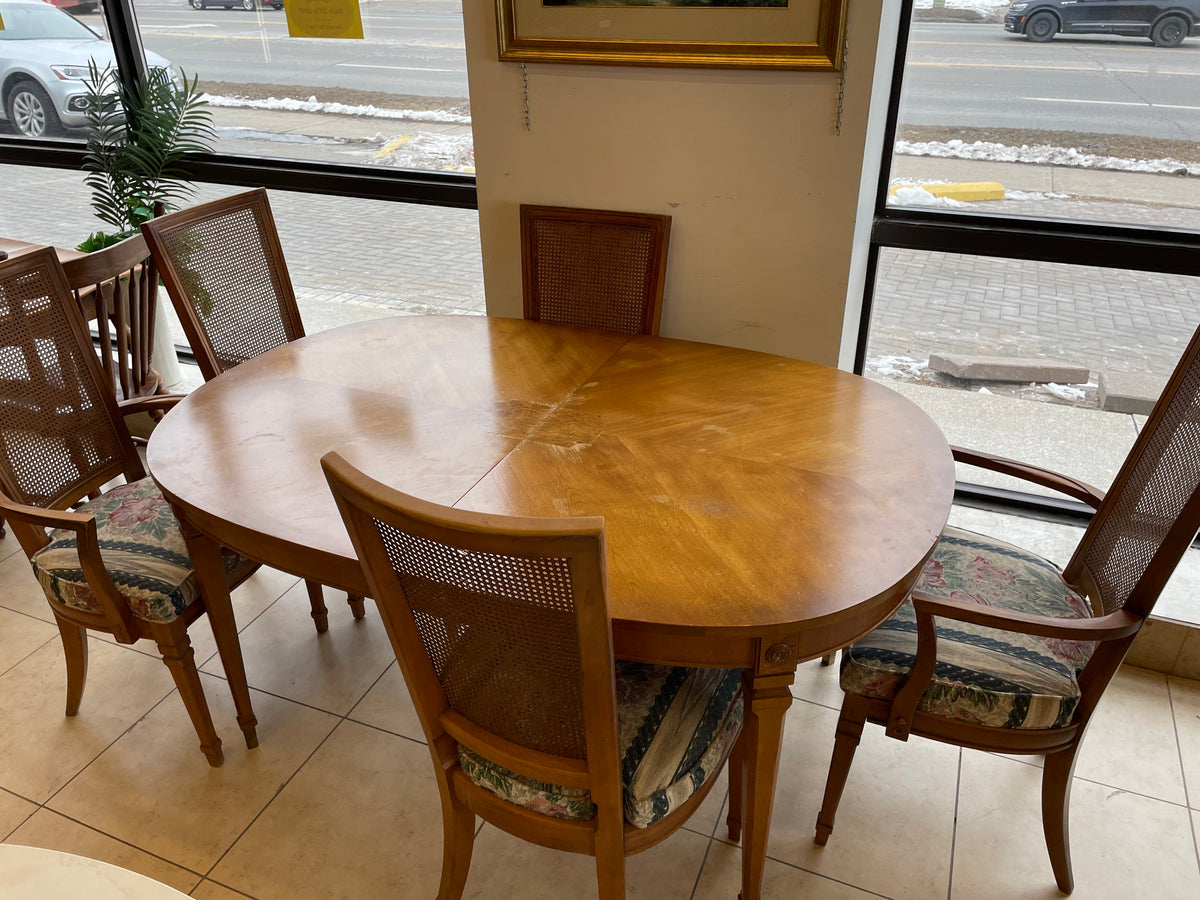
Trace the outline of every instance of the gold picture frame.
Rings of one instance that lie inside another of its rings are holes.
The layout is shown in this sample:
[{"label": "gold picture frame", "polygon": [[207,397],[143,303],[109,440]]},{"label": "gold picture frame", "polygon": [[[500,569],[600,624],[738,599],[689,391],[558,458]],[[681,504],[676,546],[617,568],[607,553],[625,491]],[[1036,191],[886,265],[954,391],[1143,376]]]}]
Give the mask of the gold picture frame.
[{"label": "gold picture frame", "polygon": [[542,0],[497,0],[499,58],[504,61],[556,63],[590,63],[650,66],[672,66],[840,71],[842,66],[848,0],[787,0],[787,6],[644,6],[640,0],[607,0],[611,5],[545,5]]}]

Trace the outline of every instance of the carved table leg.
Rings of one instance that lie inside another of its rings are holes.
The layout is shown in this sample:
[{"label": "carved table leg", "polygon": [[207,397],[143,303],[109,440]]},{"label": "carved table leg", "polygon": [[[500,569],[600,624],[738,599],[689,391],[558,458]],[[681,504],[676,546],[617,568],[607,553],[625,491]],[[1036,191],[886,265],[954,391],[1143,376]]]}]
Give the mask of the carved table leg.
[{"label": "carved table leg", "polygon": [[255,730],[257,722],[252,709],[246,673],[237,634],[237,628],[219,547],[214,541],[189,524],[176,510],[200,592],[204,599],[217,647],[234,701],[239,726],[243,732],[247,748],[254,748],[259,744]]}]

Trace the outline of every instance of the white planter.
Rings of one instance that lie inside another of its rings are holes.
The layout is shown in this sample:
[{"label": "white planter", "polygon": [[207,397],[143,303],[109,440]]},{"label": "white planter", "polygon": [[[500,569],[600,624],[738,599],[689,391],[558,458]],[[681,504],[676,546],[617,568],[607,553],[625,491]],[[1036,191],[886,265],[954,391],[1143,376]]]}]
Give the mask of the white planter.
[{"label": "white planter", "polygon": [[164,288],[160,286],[157,295],[151,364],[159,376],[165,391],[173,391],[182,381],[182,373],[173,341],[170,320],[175,314]]}]

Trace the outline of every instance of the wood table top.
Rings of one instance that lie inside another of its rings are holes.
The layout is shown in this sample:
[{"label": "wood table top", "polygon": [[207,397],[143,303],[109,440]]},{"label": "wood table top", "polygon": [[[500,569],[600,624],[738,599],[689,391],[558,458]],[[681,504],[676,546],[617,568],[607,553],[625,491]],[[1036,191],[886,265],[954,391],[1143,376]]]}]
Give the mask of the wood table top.
[{"label": "wood table top", "polygon": [[858,376],[803,361],[716,345],[554,326],[496,317],[430,316],[375,320],[319,333],[268,352],[199,387],[158,425],[148,445],[148,467],[167,495],[200,530],[251,557],[322,583],[363,592],[365,583],[319,465],[320,456],[334,449],[375,479],[434,502],[480,511],[527,516],[604,516],[606,525],[611,613],[617,626],[716,635],[731,629],[767,637],[801,625],[856,637],[888,615],[907,592],[947,521],[955,474],[947,442],[927,415],[902,396]]}]

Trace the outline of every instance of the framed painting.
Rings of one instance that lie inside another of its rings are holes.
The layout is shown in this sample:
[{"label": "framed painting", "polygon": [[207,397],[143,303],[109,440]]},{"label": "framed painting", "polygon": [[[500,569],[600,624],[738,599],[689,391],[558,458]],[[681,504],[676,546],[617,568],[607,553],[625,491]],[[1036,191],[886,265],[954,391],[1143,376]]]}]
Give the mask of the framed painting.
[{"label": "framed painting", "polygon": [[505,61],[776,69],[841,70],[846,16],[849,0],[497,0],[499,57]]}]

